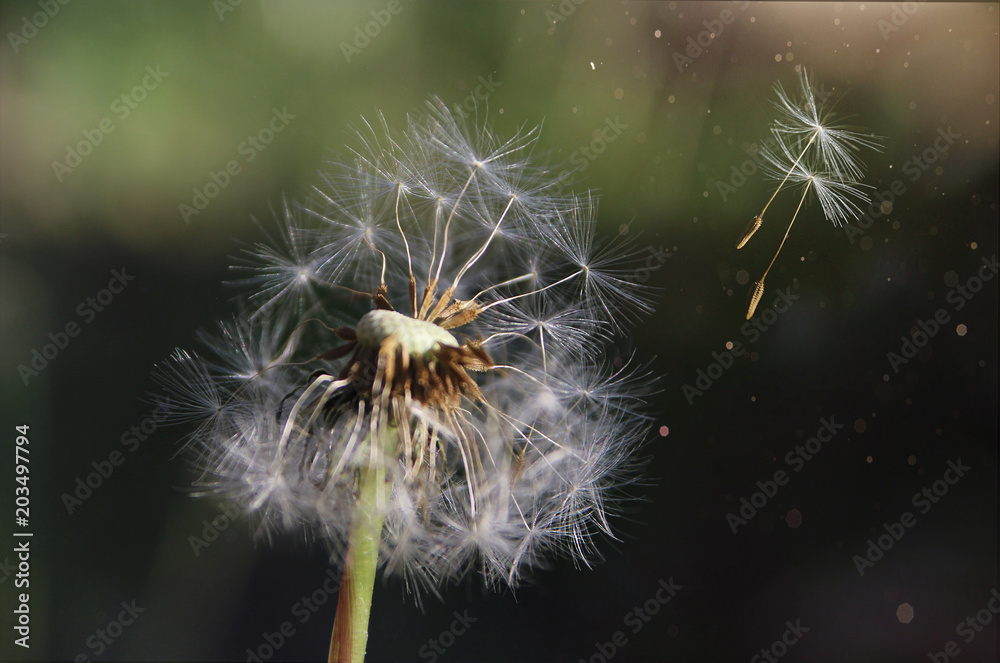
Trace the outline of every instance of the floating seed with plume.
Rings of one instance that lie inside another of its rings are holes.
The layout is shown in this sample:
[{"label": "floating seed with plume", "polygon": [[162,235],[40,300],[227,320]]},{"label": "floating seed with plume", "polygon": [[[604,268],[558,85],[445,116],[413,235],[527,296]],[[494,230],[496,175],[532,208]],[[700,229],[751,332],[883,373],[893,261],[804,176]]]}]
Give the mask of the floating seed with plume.
[{"label": "floating seed with plume", "polygon": [[820,203],[825,217],[837,226],[861,215],[861,204],[871,202],[863,190],[868,186],[860,183],[864,168],[858,154],[862,149],[879,149],[880,138],[832,124],[836,114],[825,105],[827,95],[819,94],[805,69],[798,67],[800,96],[794,98],[785,91],[780,83],[776,85],[777,99],[775,106],[779,116],[770,127],[776,146],[762,148],[763,170],[767,175],[779,181],[779,185],[760,213],[754,218],[737,245],[737,249],[743,248],[762,225],[764,214],[786,184],[803,187],[803,193],[779,247],[763,276],[754,283],[754,290],[749,300],[747,319],[752,317],[763,291],[764,279],[775,262],[808,193],[812,191]]}]

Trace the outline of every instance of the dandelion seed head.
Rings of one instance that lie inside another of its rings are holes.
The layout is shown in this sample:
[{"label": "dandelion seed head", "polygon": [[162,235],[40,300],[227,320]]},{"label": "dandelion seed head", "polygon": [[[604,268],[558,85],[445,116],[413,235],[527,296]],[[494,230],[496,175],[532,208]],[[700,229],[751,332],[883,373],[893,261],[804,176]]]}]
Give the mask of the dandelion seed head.
[{"label": "dandelion seed head", "polygon": [[528,570],[562,554],[583,567],[595,560],[597,536],[611,536],[609,519],[638,473],[635,452],[647,429],[641,399],[653,382],[648,372],[625,365],[610,371],[601,357],[604,346],[650,309],[648,292],[633,281],[638,257],[625,241],[602,242],[595,234],[596,199],[558,194],[559,181],[531,157],[538,129],[523,129],[506,141],[435,99],[397,132],[381,117],[361,124],[351,158],[335,163],[306,201],[281,205],[276,232],[244,251],[238,263],[241,315],[202,338],[207,358],[181,350],[158,371],[161,387],[184,407],[181,418],[198,422],[187,443],[197,466],[199,490],[232,498],[255,518],[263,538],[286,532],[325,542],[335,554],[342,554],[357,508],[360,475],[377,468],[391,487],[384,502],[380,564],[419,594],[476,570],[490,586],[516,585]]}]

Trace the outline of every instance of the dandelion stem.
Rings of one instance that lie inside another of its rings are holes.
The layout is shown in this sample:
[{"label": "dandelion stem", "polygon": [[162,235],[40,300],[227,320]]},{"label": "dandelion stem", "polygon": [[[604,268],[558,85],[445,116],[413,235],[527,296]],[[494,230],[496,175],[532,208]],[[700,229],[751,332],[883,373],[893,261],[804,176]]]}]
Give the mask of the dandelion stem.
[{"label": "dandelion stem", "polygon": [[460,203],[468,187],[474,179],[479,168],[478,164],[472,171],[468,179],[458,195],[444,226],[442,244],[442,250],[436,273],[434,278],[434,282],[439,281],[448,246],[448,234],[451,222],[457,211]]},{"label": "dandelion stem", "polygon": [[766,277],[769,271],[775,262],[790,232],[791,228],[804,201],[809,189],[808,185],[804,191],[790,223],[789,224],[785,234],[771,262],[766,270],[760,280],[762,282]]},{"label": "dandelion stem", "polygon": [[800,210],[811,185],[811,183],[805,187],[802,196],[790,222],[783,238],[771,262],[760,279],[754,283],[754,288],[750,294],[746,319],[750,320],[754,313],[764,292],[764,282],[769,271],[775,262],[787,238]]},{"label": "dandelion stem", "polygon": [[537,274],[533,273],[528,273],[521,276],[513,278],[503,282],[495,284],[482,290],[470,299],[472,301],[476,301],[485,294],[493,290],[527,280],[537,278]]},{"label": "dandelion stem", "polygon": [[487,249],[499,230],[500,226],[513,203],[517,197],[511,196],[503,212],[497,221],[491,233],[483,245],[463,266],[459,271],[452,284],[451,289],[456,289],[460,280],[464,275],[481,257]]},{"label": "dandelion stem", "polygon": [[525,297],[540,293],[550,288],[557,286],[582,274],[585,270],[578,270],[578,271],[553,283],[533,291],[519,294],[492,302],[479,308],[481,313],[497,305]]},{"label": "dandelion stem", "polygon": [[[348,545],[328,659],[329,663],[363,663],[367,644],[369,619],[380,547],[381,533],[392,483],[386,481],[385,462],[377,460],[360,474],[357,502]],[[394,445],[397,437],[395,429],[389,429],[388,440],[384,440],[383,450]]]}]

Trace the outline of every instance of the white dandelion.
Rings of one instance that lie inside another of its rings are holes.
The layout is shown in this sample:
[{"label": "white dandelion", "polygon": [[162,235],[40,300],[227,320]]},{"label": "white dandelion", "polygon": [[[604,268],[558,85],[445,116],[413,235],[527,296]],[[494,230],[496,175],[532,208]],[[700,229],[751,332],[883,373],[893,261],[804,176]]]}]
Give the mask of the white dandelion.
[{"label": "white dandelion", "polygon": [[607,371],[600,357],[602,346],[648,309],[647,293],[629,279],[632,257],[625,248],[598,244],[594,236],[594,199],[553,194],[555,179],[530,161],[538,132],[525,130],[505,142],[481,126],[467,127],[436,99],[400,132],[365,123],[353,159],[330,172],[307,203],[281,207],[278,242],[248,248],[243,264],[246,314],[209,339],[206,357],[180,350],[160,372],[161,385],[201,423],[191,436],[204,490],[235,500],[260,521],[264,535],[287,531],[325,541],[345,565],[330,660],[362,660],[375,568],[402,577],[411,591],[434,591],[474,570],[490,585],[516,585],[527,570],[559,555],[585,566],[595,558],[595,536],[612,534],[608,518],[619,506],[622,488],[637,477],[635,452],[646,429],[639,398],[652,382],[642,369]]}]

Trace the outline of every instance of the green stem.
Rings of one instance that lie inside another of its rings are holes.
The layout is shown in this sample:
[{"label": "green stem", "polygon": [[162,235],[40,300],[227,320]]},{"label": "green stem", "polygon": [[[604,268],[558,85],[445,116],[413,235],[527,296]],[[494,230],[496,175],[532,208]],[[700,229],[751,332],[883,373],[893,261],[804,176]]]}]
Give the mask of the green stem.
[{"label": "green stem", "polygon": [[329,654],[329,663],[364,663],[372,598],[378,561],[382,527],[391,490],[391,482],[387,482],[384,462],[380,459],[374,461],[372,466],[361,472],[358,497],[347,550]]}]

